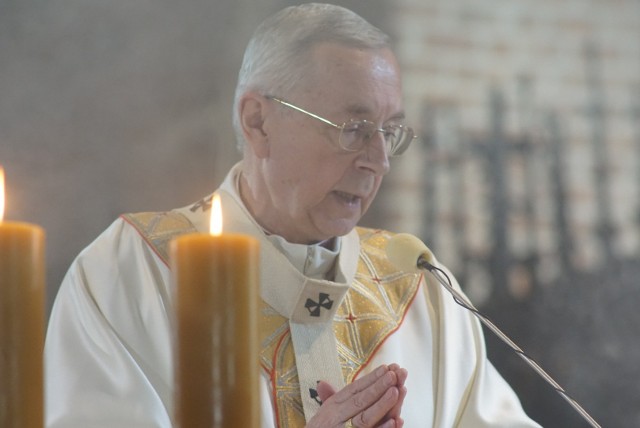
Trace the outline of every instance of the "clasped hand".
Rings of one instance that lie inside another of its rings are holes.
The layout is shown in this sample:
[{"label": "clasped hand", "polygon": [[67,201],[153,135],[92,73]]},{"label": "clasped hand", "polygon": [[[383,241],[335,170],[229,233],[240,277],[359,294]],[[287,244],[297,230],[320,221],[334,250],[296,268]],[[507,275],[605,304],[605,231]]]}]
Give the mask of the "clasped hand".
[{"label": "clasped hand", "polygon": [[337,391],[328,382],[320,381],[317,387],[318,394],[323,403],[316,415],[307,424],[306,428],[342,428],[346,425],[358,428],[399,428],[403,426],[404,422],[400,416],[401,408],[408,389],[404,386],[407,376],[407,370],[395,364],[388,365],[381,365],[372,372]]}]

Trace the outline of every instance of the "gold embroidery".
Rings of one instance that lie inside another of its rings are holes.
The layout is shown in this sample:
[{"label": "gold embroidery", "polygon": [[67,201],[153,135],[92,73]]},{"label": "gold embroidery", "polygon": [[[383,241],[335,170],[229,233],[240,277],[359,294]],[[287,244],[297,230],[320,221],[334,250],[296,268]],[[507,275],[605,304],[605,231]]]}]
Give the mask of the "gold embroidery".
[{"label": "gold embroidery", "polygon": [[300,394],[299,383],[292,340],[287,319],[279,314],[262,300],[260,324],[261,354],[261,365],[268,375],[271,383],[272,397],[276,402],[275,410],[279,428],[291,428],[304,427],[306,423]]},{"label": "gold embroidery", "polygon": [[[340,362],[345,380],[349,384],[367,364],[377,349],[391,333],[399,327],[418,289],[420,277],[402,275],[387,261],[385,253],[386,242],[392,235],[386,231],[358,228],[361,244],[361,251],[355,280],[336,313],[333,326],[336,337]],[[306,425],[300,393],[295,356],[287,319],[279,314],[262,300],[260,324],[261,365],[270,379],[276,414],[279,428],[302,428]],[[168,264],[168,244],[175,236],[196,231],[194,227],[186,217],[179,213],[168,212],[164,213],[149,213],[127,214],[122,217],[138,230],[164,262]]]},{"label": "gold embroidery", "polygon": [[156,252],[161,259],[168,265],[168,254],[169,242],[175,237],[183,234],[197,232],[192,223],[182,214],[174,212],[143,212],[145,213],[126,214],[121,217],[139,231],[142,236]]},{"label": "gold embroidery", "polygon": [[[345,381],[349,384],[366,365],[377,349],[391,333],[397,329],[405,316],[406,312],[418,289],[418,276],[410,277],[403,275],[390,265],[384,254],[386,243],[391,234],[387,232],[358,228],[361,241],[360,259],[355,280],[338,310],[334,319],[334,331],[336,335],[339,356]],[[279,428],[301,428],[305,426],[305,422],[293,349],[287,319],[281,316],[263,302],[261,329],[262,345],[262,364],[271,377]]]}]

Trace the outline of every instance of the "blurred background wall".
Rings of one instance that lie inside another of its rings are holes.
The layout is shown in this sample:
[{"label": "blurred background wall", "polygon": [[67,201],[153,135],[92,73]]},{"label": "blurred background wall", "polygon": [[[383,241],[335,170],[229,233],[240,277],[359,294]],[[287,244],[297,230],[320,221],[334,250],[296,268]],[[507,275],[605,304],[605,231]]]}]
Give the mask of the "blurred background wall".
[{"label": "blurred background wall", "polygon": [[[473,300],[605,426],[640,426],[640,345],[640,315],[635,307],[640,299],[640,2],[636,0],[370,0],[335,2],[353,9],[392,35],[404,71],[407,115],[422,137],[403,158],[398,158],[364,224],[414,233],[425,239],[441,261],[450,266]],[[123,212],[167,209],[188,204],[213,190],[237,159],[231,127],[231,102],[241,55],[253,29],[266,15],[295,2],[234,0],[110,0],[1,0],[0,5],[0,162],[7,172],[7,218],[36,222],[47,229],[49,305],[73,257]],[[514,355],[487,333],[490,357],[520,395],[527,411],[547,427],[587,426],[573,410]]]}]

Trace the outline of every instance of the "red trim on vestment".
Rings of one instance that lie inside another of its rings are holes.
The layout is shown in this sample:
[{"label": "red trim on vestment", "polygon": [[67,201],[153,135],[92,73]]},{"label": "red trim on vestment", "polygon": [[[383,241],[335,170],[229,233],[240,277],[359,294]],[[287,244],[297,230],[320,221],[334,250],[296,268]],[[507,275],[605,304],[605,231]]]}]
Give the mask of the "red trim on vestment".
[{"label": "red trim on vestment", "polygon": [[143,231],[138,228],[135,224],[128,220],[125,214],[121,215],[120,214],[120,218],[124,220],[128,224],[133,227],[145,242],[152,250],[165,265],[170,269],[169,261],[164,258],[156,249],[155,245],[152,244],[147,238]]},{"label": "red trim on vestment", "polygon": [[277,398],[276,375],[276,359],[280,348],[284,340],[290,332],[290,330],[288,327],[284,333],[283,333],[276,346],[273,355],[272,365],[273,369],[270,374],[272,389],[274,408],[275,413],[276,427],[280,427],[280,418],[278,402]]},{"label": "red trim on vestment", "polygon": [[419,284],[410,300],[410,301],[400,321],[396,327],[387,334],[371,353],[369,357],[361,366],[356,372],[351,381],[355,380],[360,373],[370,362],[373,357],[389,337],[399,329],[403,322],[420,288],[423,279],[423,275],[421,272],[419,280]]}]

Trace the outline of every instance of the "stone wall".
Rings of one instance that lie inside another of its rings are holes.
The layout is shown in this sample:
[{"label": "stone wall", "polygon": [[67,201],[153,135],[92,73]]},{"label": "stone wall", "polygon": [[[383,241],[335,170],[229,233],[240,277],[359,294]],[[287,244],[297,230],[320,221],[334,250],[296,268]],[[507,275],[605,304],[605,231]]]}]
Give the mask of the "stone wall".
[{"label": "stone wall", "polygon": [[[640,299],[638,276],[640,224],[640,5],[639,1],[570,0],[473,1],[399,0],[394,16],[397,47],[404,72],[408,115],[423,137],[402,159],[394,160],[394,172],[386,183],[377,215],[393,229],[412,232],[424,238],[442,262],[451,267],[470,297],[606,426],[634,426],[640,424],[640,414],[630,398],[639,396],[640,371],[634,366],[640,352],[634,344],[640,321],[633,304]],[[491,358],[519,392],[526,409],[547,427],[586,426],[577,414],[504,345],[487,333]]]}]

